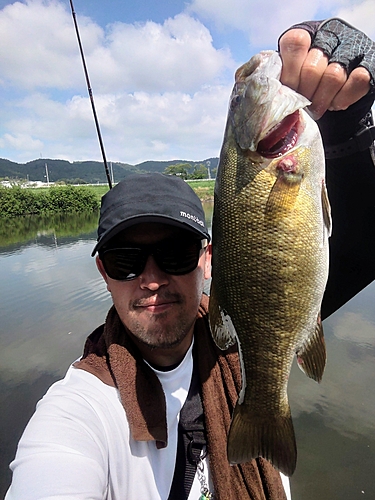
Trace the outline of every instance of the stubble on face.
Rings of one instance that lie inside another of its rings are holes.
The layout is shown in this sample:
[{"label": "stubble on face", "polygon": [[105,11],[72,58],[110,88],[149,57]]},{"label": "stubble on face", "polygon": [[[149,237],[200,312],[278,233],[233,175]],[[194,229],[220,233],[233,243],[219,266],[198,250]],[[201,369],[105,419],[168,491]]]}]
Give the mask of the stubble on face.
[{"label": "stubble on face", "polygon": [[[127,327],[131,335],[139,342],[150,349],[172,349],[181,344],[188,334],[192,332],[196,317],[192,312],[187,310],[186,300],[182,294],[170,292],[167,289],[162,292],[157,293],[157,297],[153,296],[134,300],[129,302],[129,311],[124,321],[125,326]],[[167,303],[172,305],[168,310],[157,313],[147,311],[147,305],[155,299],[160,303]]]}]

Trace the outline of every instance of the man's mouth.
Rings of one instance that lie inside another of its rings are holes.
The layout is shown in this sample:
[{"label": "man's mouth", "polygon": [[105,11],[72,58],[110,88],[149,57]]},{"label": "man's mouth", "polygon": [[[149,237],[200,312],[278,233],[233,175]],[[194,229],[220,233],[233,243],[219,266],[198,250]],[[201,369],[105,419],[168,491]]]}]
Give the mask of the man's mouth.
[{"label": "man's mouth", "polygon": [[145,310],[156,313],[159,312],[165,311],[165,310],[170,308],[176,302],[158,302],[154,303],[150,303],[139,306]]},{"label": "man's mouth", "polygon": [[162,297],[150,297],[136,300],[133,304],[134,309],[143,309],[152,312],[162,312],[168,309],[174,305],[180,303],[181,301],[178,296],[172,295],[174,296]]},{"label": "man's mouth", "polygon": [[278,124],[274,127],[271,130],[258,144],[257,151],[260,155],[266,158],[275,158],[281,156],[294,147],[297,142],[301,129],[300,116],[299,109],[285,118]]}]

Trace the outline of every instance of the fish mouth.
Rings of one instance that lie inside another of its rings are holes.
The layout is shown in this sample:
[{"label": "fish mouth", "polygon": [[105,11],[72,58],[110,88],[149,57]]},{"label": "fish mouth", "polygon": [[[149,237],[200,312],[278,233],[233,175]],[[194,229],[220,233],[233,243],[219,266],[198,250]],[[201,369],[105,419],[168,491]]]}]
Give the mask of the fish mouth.
[{"label": "fish mouth", "polygon": [[257,152],[262,156],[266,158],[275,158],[281,156],[294,147],[298,139],[299,134],[301,131],[300,114],[298,110],[284,118],[281,122],[271,129],[271,131],[258,143]]}]

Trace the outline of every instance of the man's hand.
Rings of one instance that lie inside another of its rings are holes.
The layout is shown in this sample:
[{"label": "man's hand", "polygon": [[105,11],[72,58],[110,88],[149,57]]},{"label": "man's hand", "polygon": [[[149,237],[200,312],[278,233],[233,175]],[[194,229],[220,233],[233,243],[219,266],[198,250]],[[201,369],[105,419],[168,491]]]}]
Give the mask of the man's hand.
[{"label": "man's hand", "polygon": [[291,87],[312,101],[309,109],[314,119],[319,119],[327,109],[333,111],[344,110],[367,94],[374,87],[375,67],[375,44],[363,33],[339,19],[332,19],[320,24],[316,22],[304,23],[308,30],[299,27],[293,28],[282,35],[279,41],[279,49],[283,64],[281,79],[282,83]]}]

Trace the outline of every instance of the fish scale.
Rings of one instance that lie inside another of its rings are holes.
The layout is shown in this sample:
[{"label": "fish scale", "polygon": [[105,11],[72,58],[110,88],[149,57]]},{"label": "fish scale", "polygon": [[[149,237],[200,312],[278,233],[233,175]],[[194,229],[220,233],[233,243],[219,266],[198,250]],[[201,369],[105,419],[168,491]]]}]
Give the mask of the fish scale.
[{"label": "fish scale", "polygon": [[[238,341],[242,372],[242,387],[233,416],[228,438],[228,458],[231,463],[241,463],[261,455],[287,475],[292,475],[296,465],[296,444],[287,393],[287,385],[293,359],[297,352],[299,366],[313,379],[320,381],[325,365],[325,349],[320,317],[320,308],[328,273],[328,237],[330,233],[329,204],[324,183],[324,157],[321,139],[317,126],[304,110],[306,99],[281,84],[275,76],[275,64],[282,65],[278,54],[267,50],[235,73],[238,79],[233,90],[216,182],[212,230],[213,258],[210,309],[210,322],[213,339],[222,350]],[[288,142],[277,157],[260,155],[255,148],[267,136],[263,144],[273,144],[271,133],[278,133],[277,146],[281,135],[277,128],[282,120],[297,111],[296,132],[288,130],[288,141],[293,139],[292,147]],[[280,114],[280,98],[284,112]],[[261,111],[256,112],[261,101]]]}]

